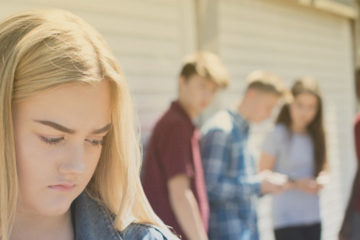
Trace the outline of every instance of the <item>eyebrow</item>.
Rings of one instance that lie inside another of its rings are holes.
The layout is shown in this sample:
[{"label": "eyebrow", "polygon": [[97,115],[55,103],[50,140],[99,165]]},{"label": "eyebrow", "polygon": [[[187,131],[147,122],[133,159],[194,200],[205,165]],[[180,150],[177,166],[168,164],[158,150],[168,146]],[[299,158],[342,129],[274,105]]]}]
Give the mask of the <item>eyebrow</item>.
[{"label": "eyebrow", "polygon": [[[33,120],[37,123],[39,123],[43,125],[51,127],[59,131],[72,134],[76,133],[76,131],[72,129],[70,129],[57,123],[51,121],[43,120]],[[107,132],[110,129],[111,125],[112,124],[107,124],[107,125],[99,129],[97,129],[91,132],[91,134],[99,134]]]}]

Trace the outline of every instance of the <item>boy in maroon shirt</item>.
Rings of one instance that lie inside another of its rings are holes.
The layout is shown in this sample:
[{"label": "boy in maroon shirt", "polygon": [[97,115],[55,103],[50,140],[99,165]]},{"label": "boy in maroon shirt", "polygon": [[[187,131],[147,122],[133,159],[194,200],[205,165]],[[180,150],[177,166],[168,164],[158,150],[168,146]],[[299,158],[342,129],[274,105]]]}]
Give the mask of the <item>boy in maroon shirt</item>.
[{"label": "boy in maroon shirt", "polygon": [[208,225],[209,209],[198,142],[199,134],[193,122],[210,103],[217,89],[226,87],[228,83],[228,74],[218,57],[208,52],[198,52],[188,57],[182,67],[178,81],[179,90],[177,100],[173,102],[168,110],[160,119],[155,126],[146,153],[143,174],[143,184],[144,190],[154,210],[163,221],[174,229],[185,240],[202,240],[207,239],[207,229]]}]

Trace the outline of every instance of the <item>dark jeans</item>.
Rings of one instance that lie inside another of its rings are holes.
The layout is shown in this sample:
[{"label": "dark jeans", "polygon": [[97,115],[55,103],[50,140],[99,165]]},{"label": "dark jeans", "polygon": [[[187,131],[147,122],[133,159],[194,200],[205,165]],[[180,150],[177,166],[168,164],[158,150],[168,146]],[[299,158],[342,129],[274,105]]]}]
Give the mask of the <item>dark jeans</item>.
[{"label": "dark jeans", "polygon": [[321,238],[321,225],[322,224],[318,223],[317,224],[307,225],[303,225],[287,227],[275,229],[275,239],[278,240],[320,240]]}]

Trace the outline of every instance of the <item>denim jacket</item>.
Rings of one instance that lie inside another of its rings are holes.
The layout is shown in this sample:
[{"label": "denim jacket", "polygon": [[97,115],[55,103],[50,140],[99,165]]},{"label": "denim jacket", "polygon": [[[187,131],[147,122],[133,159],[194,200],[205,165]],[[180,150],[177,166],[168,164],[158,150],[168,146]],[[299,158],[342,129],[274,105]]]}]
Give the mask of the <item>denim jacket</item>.
[{"label": "denim jacket", "polygon": [[167,238],[163,235],[159,229],[154,226],[144,224],[132,223],[122,232],[120,232],[113,227],[112,218],[108,211],[97,202],[91,198],[84,192],[74,201],[71,207],[72,216],[75,235],[75,240],[167,240]]}]

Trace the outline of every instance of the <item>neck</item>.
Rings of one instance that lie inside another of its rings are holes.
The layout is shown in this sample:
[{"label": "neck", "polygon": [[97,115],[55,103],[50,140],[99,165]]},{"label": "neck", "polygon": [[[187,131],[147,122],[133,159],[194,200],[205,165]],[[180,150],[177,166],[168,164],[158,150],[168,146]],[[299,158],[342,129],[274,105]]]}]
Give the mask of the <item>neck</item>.
[{"label": "neck", "polygon": [[72,224],[71,219],[71,215],[70,210],[64,214],[60,216],[51,217],[35,215],[36,214],[18,213],[16,214],[15,219],[10,238],[10,240],[32,240],[41,239],[64,240],[74,240],[74,236]]},{"label": "neck", "polygon": [[291,128],[294,133],[297,133],[301,134],[306,133],[306,128],[304,127],[298,126],[294,124],[292,124]]},{"label": "neck", "polygon": [[195,118],[199,115],[193,112],[195,111],[192,111],[191,107],[187,104],[185,100],[180,97],[178,98],[178,102],[182,107],[191,120],[195,120]]}]

